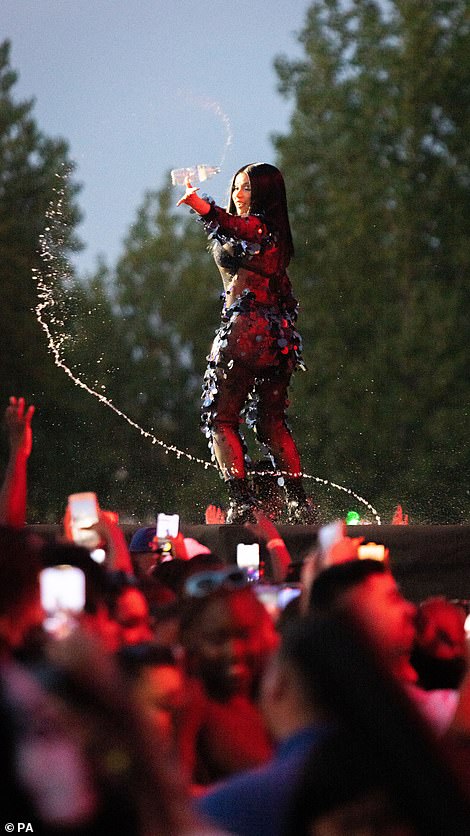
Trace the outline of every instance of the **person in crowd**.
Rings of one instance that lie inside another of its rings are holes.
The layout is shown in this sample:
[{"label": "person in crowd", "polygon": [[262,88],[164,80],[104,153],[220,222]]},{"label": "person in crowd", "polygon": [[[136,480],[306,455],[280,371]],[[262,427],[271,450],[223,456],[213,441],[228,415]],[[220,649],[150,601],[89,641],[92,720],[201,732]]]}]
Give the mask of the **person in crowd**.
[{"label": "person in crowd", "polygon": [[409,663],[410,656],[416,633],[415,623],[416,606],[403,597],[391,573],[381,561],[369,560],[354,560],[336,565],[322,571],[314,581],[311,590],[310,604],[313,612],[328,612],[336,607],[354,604],[355,610],[360,611],[362,619],[367,622],[390,661],[399,678],[415,681],[416,676]]},{"label": "person in crowd", "polygon": [[331,731],[331,716],[320,703],[315,692],[314,679],[311,675],[312,659],[305,660],[309,645],[309,633],[305,628],[306,622],[298,620],[284,629],[279,648],[273,653],[262,679],[260,705],[267,725],[277,745],[276,753],[266,764],[240,773],[222,782],[197,800],[197,809],[211,820],[231,833],[241,836],[275,836],[282,833],[290,798],[308,755]]},{"label": "person in crowd", "polygon": [[[267,669],[262,689],[264,710],[272,728],[282,741],[276,757],[266,766],[237,775],[216,787],[196,802],[198,810],[237,836],[306,836],[314,832],[318,836],[385,836],[416,836],[422,834],[459,833],[469,814],[469,800],[444,750],[399,684],[375,638],[357,621],[354,601],[347,606],[326,615],[311,614],[288,625],[283,634],[280,649]],[[428,792],[434,793],[430,806],[425,806]]]},{"label": "person in crowd", "polygon": [[389,568],[380,560],[353,560],[324,569],[314,580],[310,594],[310,606],[313,611],[326,613],[347,607],[353,607],[358,619],[374,637],[384,656],[399,681],[404,684],[409,694],[437,732],[443,733],[451,721],[457,704],[457,693],[453,690],[438,690],[426,692],[417,685],[417,675],[410,661],[416,634],[416,606],[403,597]]},{"label": "person in crowd", "polygon": [[224,525],[226,521],[226,514],[224,510],[218,506],[212,503],[210,503],[205,510],[205,523],[208,525]]},{"label": "person in crowd", "polygon": [[39,575],[42,569],[41,540],[28,534],[26,530],[0,527],[0,733],[2,753],[2,788],[6,802],[3,808],[12,821],[30,821],[35,832],[46,833],[56,827],[58,833],[89,823],[96,814],[95,793],[87,771],[85,755],[78,742],[65,726],[62,712],[33,674],[25,659],[29,659],[29,638],[34,634],[35,660],[37,660],[36,636],[44,618],[40,597]]},{"label": "person in crowd", "polygon": [[[264,543],[269,555],[269,565],[266,569],[271,580],[276,583],[280,583],[286,579],[292,564],[292,560],[289,551],[272,518],[259,507],[253,510],[253,516],[254,522],[246,522],[243,526],[256,537],[257,541]],[[225,520],[225,514],[221,509],[211,505],[206,508],[206,524],[222,524]]]},{"label": "person in crowd", "polygon": [[[112,511],[98,509],[98,522],[89,528],[96,533],[103,555],[106,569],[110,571],[122,572],[132,575],[134,570],[125,537],[118,523],[118,515]],[[63,523],[65,539],[69,542],[74,543],[73,531],[71,521],[70,506],[66,506]]]},{"label": "person in crowd", "polygon": [[[31,631],[35,634],[44,617],[40,602],[39,576],[47,556],[53,566],[52,546],[22,530],[0,527],[0,743],[2,754],[2,808],[6,821],[31,823],[32,832],[47,836],[101,836],[134,833],[138,836],[191,836],[213,832],[198,821],[189,806],[187,794],[178,764],[167,750],[157,729],[133,699],[110,654],[77,627],[68,637],[58,640],[44,636],[41,655],[31,659],[25,651]],[[77,547],[58,543],[55,558],[64,547],[70,560]]]},{"label": "person in crowd", "polygon": [[22,647],[30,634],[42,625],[44,615],[40,601],[39,574],[42,568],[41,554],[42,542],[36,535],[32,535],[25,530],[8,526],[0,526],[0,660],[3,656],[8,659],[17,649]]},{"label": "person in crowd", "polygon": [[464,787],[470,792],[470,643],[467,643],[467,650],[466,671],[459,689],[459,697],[455,713],[451,723],[443,739],[448,745],[455,759],[461,774],[463,777]]},{"label": "person in crowd", "polygon": [[[77,617],[82,629],[92,634],[103,643],[103,648],[112,653],[123,645],[134,644],[153,640],[153,634],[148,601],[141,588],[141,584],[130,572],[109,568],[107,557],[104,563],[97,563],[91,558],[89,550],[69,542],[46,543],[41,554],[45,566],[66,565],[76,566],[84,572],[86,581],[86,590],[84,611]],[[130,561],[126,557],[127,549],[115,532],[118,527],[115,522],[103,524],[100,522],[96,528],[103,532],[103,541],[108,553],[110,539],[114,541],[118,543],[118,553],[123,551],[124,555],[117,562],[130,567]],[[113,532],[110,538],[109,527]],[[111,564],[115,561],[110,556]]]},{"label": "person in crowd", "polygon": [[[149,573],[147,580],[149,585],[145,589],[151,608],[157,643],[172,647],[178,646],[180,640],[180,618],[183,601],[185,597],[184,591],[186,582],[189,577],[202,571],[211,571],[223,569],[226,564],[215,554],[209,551],[205,553],[198,553],[188,560],[176,558],[155,564]],[[195,549],[200,548],[196,544]]]},{"label": "person in crowd", "polygon": [[252,519],[256,501],[247,480],[244,445],[239,428],[242,410],[248,423],[255,426],[259,441],[268,447],[278,470],[283,473],[289,522],[313,522],[316,514],[307,500],[301,479],[302,470],[298,450],[286,423],[287,391],[292,373],[297,368],[304,368],[301,356],[301,339],[296,329],[297,305],[286,270],[294,253],[284,181],[280,171],[268,163],[254,163],[241,167],[233,177],[227,211],[198,195],[188,180],[185,193],[177,205],[185,204],[201,216],[204,227],[212,243],[213,254],[224,284],[224,304],[221,324],[212,347],[204,380],[203,401],[203,424],[216,462],[231,497],[225,522],[238,524]]},{"label": "person in crowd", "polygon": [[150,570],[147,577],[153,584],[156,591],[156,595],[160,595],[163,605],[166,601],[179,603],[185,596],[185,585],[188,578],[201,572],[222,569],[226,566],[224,561],[215,554],[207,550],[207,552],[197,554],[189,560],[184,560],[180,558],[175,558],[157,563]]},{"label": "person in crowd", "polygon": [[455,758],[450,759],[448,749],[435,735],[397,680],[392,659],[384,655],[379,636],[361,616],[360,603],[351,598],[348,604],[325,615],[311,614],[304,621],[304,640],[299,647],[317,702],[328,710],[334,721],[332,732],[313,747],[302,768],[298,782],[290,798],[289,809],[282,836],[400,836],[440,836],[444,833],[460,834],[467,831],[470,818],[470,797]]},{"label": "person in crowd", "polygon": [[191,808],[183,770],[154,721],[139,703],[119,669],[114,656],[103,656],[101,649],[76,632],[63,642],[56,642],[49,647],[48,659],[58,672],[58,692],[67,694],[67,707],[72,713],[72,722],[88,743],[87,754],[90,772],[94,777],[98,803],[92,836],[134,833],[139,836],[215,836],[213,829],[202,823]]},{"label": "person in crowd", "polygon": [[5,414],[5,423],[8,435],[9,445],[9,457],[2,485],[0,489],[0,524],[18,527],[24,526],[26,521],[27,487],[27,464],[32,448],[32,433],[31,422],[35,409],[33,405],[26,407],[25,399],[11,396]]},{"label": "person in crowd", "polygon": [[129,547],[134,572],[138,578],[149,573],[154,566],[172,559],[186,561],[203,554],[211,554],[210,549],[205,545],[190,537],[184,537],[181,530],[175,538],[169,537],[165,542],[156,536],[156,526],[146,526],[136,530],[131,539]]},{"label": "person in crowd", "polygon": [[433,596],[420,603],[417,611],[415,644],[411,657],[411,661],[418,674],[419,685],[426,690],[439,689],[455,689],[459,687],[465,674],[467,662],[465,621],[466,617],[464,608],[440,596]]},{"label": "person in crowd", "polygon": [[104,651],[110,653],[117,651],[121,644],[121,628],[111,612],[110,601],[112,594],[112,581],[113,573],[106,569],[104,564],[98,563],[92,559],[88,549],[70,542],[56,541],[46,541],[43,545],[41,551],[41,561],[44,568],[59,566],[75,566],[85,574],[85,598],[83,610],[74,616],[74,620],[86,634],[94,637],[102,646]]},{"label": "person in crowd", "polygon": [[138,580],[126,573],[116,572],[110,577],[111,585],[111,592],[109,600],[111,616],[117,623],[119,630],[119,645],[132,645],[150,641],[154,638],[150,617],[150,611],[148,601],[141,589]]},{"label": "person in crowd", "polygon": [[195,760],[192,769],[193,782],[198,785],[207,785],[242,769],[263,763],[269,758],[272,750],[272,741],[263,721],[257,699],[257,693],[262,672],[271,651],[277,644],[278,639],[273,623],[263,605],[257,600],[243,572],[234,566],[207,572],[198,573],[188,578],[185,588],[186,598],[181,613],[181,642],[185,650],[187,668],[193,695],[189,701],[190,710],[185,722],[185,739],[182,744],[186,763]]},{"label": "person in crowd", "polygon": [[148,717],[158,730],[166,746],[170,749],[175,748],[179,721],[183,705],[185,685],[185,678],[182,666],[170,648],[150,643],[143,643],[124,646],[118,654],[119,663],[131,687],[131,693],[137,704]]},{"label": "person in crowd", "polygon": [[[106,609],[109,615],[109,621],[117,628],[117,646],[152,641],[153,634],[148,600],[142,589],[142,583],[134,576],[131,557],[122,531],[113,512],[105,511],[99,509],[99,522],[92,526],[99,536],[105,551],[105,560],[102,565],[106,576],[106,600],[99,602],[96,613],[98,617],[96,626],[100,626],[102,619],[104,627],[108,622]],[[72,539],[69,512],[67,508],[64,520],[64,531],[68,540]]]}]

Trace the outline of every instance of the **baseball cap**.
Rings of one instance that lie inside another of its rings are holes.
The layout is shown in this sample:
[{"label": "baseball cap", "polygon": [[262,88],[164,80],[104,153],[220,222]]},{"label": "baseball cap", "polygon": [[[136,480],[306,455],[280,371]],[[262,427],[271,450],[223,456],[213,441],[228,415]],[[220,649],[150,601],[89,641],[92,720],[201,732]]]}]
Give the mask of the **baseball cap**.
[{"label": "baseball cap", "polygon": [[136,531],[132,537],[129,546],[129,551],[135,554],[153,552],[157,551],[159,545],[158,540],[156,537],[156,525],[141,528]]}]

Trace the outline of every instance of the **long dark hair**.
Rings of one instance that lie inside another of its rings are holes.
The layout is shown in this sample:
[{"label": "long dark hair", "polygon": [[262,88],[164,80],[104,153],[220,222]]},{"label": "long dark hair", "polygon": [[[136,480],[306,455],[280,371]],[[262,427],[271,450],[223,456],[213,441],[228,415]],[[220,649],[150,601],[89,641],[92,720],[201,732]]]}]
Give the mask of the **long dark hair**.
[{"label": "long dark hair", "polygon": [[229,200],[227,211],[234,215],[236,211],[232,196],[236,177],[244,171],[249,177],[251,186],[251,193],[250,214],[262,214],[271,232],[278,234],[281,253],[284,266],[288,265],[294,254],[294,248],[288,214],[286,191],[283,177],[279,169],[269,163],[251,163],[240,168],[234,175],[231,182]]}]

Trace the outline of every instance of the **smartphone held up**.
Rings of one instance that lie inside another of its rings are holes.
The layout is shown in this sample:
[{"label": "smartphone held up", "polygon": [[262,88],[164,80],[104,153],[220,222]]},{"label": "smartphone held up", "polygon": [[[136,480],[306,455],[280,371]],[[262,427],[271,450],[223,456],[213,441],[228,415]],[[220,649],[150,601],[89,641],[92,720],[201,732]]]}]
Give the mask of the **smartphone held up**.
[{"label": "smartphone held up", "polygon": [[99,522],[99,507],[97,497],[94,492],[72,493],[68,498],[68,508],[72,538],[75,543],[91,550],[96,549],[100,543],[99,535],[91,527]]},{"label": "smartphone held up", "polygon": [[64,564],[45,568],[39,574],[41,605],[45,613],[44,629],[59,639],[69,634],[76,625],[77,616],[81,613],[85,605],[86,595],[86,581],[84,573],[79,567]]},{"label": "smartphone held up", "polygon": [[237,546],[237,564],[239,568],[246,570],[248,580],[252,582],[260,580],[260,562],[259,545],[258,543],[248,544],[239,543]]},{"label": "smartphone held up", "polygon": [[169,538],[175,538],[178,536],[179,528],[179,515],[177,514],[170,515],[163,513],[157,513],[156,536],[159,540],[166,540]]}]

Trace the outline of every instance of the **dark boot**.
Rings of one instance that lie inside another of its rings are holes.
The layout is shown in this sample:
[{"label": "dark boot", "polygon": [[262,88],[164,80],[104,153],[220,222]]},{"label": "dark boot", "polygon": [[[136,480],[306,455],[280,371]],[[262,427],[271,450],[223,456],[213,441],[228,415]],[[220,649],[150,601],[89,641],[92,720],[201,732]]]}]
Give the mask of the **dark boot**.
[{"label": "dark boot", "polygon": [[256,523],[256,519],[254,515],[254,511],[257,507],[257,503],[250,490],[247,480],[244,478],[234,478],[227,481],[226,484],[229,494],[230,500],[226,518],[226,524],[242,524],[246,522],[251,522]]},{"label": "dark boot", "polygon": [[307,498],[302,482],[301,477],[285,477],[284,484],[286,499],[288,524],[319,524],[319,519],[318,509],[313,503],[311,498]]}]

